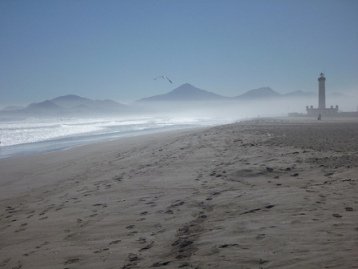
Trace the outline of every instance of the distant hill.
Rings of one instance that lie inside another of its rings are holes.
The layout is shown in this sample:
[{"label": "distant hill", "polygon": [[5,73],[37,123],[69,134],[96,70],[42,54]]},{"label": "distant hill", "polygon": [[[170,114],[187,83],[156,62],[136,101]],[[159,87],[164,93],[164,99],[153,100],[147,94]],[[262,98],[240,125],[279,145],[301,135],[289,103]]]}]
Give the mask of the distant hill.
[{"label": "distant hill", "polygon": [[200,89],[188,83],[182,85],[166,94],[158,95],[138,100],[137,102],[158,102],[165,101],[176,102],[174,101],[180,102],[187,101],[185,102],[196,101],[221,100],[229,99],[225,97],[205,90]]},{"label": "distant hill", "polygon": [[[18,107],[9,107],[0,111],[1,118],[25,118],[31,116],[41,117],[58,116],[76,116],[80,117],[93,116],[101,116],[122,114],[135,113],[148,113],[162,111],[173,108],[173,103],[176,102],[180,103],[180,107],[175,109],[182,109],[193,108],[197,110],[203,106],[198,106],[199,102],[203,105],[209,105],[210,108],[219,107],[224,105],[218,101],[226,101],[230,103],[252,101],[270,99],[290,98],[291,99],[316,96],[316,94],[311,92],[297,91],[284,94],[280,94],[269,87],[263,87],[256,89],[250,90],[236,97],[225,97],[215,93],[198,88],[188,83],[186,83],[165,94],[157,95],[139,100],[131,106],[124,105],[111,100],[95,100],[75,95],[69,95],[61,96],[48,100],[31,104],[24,108]],[[157,105],[158,102],[162,102],[161,105]]]},{"label": "distant hill", "polygon": [[7,116],[72,116],[100,115],[120,113],[127,111],[127,106],[116,102],[111,100],[94,100],[87,98],[82,97],[75,95],[68,95],[57,97],[53,99],[31,104],[24,108],[10,110],[2,110],[1,113]]},{"label": "distant hill", "polygon": [[316,94],[312,92],[308,92],[299,90],[297,91],[295,91],[284,94],[281,95],[284,97],[309,97],[316,96]]},{"label": "distant hill", "polygon": [[51,102],[73,113],[91,113],[95,112],[108,113],[123,111],[127,107],[124,105],[116,102],[112,100],[94,100],[87,98],[82,97],[75,95],[65,95],[67,96],[62,96],[52,99]]},{"label": "distant hill", "polygon": [[269,99],[282,98],[286,97],[288,98],[311,97],[315,95],[313,92],[296,91],[284,94],[280,94],[269,87],[263,87],[255,89],[250,90],[238,96],[234,97],[225,97],[196,87],[188,83],[185,83],[177,88],[165,94],[157,95],[150,97],[138,100],[137,102],[143,103],[166,102],[181,102],[204,101],[219,101],[226,100],[239,101],[252,100]]},{"label": "distant hill", "polygon": [[236,97],[233,98],[237,99],[252,99],[271,98],[280,97],[281,95],[269,87],[261,87],[261,88],[250,90]]},{"label": "distant hill", "polygon": [[57,97],[50,101],[57,105],[64,108],[71,108],[85,104],[87,104],[93,102],[93,100],[75,95],[67,95],[63,96]]},{"label": "distant hill", "polygon": [[19,110],[27,113],[59,113],[63,111],[63,109],[59,106],[57,105],[53,102],[49,100],[48,100],[41,102],[37,103],[33,103],[29,105],[26,108]]},{"label": "distant hill", "polygon": [[238,100],[255,100],[265,98],[273,99],[276,98],[299,98],[316,96],[316,93],[312,92],[301,91],[301,90],[291,92],[283,94],[279,93],[275,91],[269,87],[261,87],[261,88],[250,90],[234,98]]}]

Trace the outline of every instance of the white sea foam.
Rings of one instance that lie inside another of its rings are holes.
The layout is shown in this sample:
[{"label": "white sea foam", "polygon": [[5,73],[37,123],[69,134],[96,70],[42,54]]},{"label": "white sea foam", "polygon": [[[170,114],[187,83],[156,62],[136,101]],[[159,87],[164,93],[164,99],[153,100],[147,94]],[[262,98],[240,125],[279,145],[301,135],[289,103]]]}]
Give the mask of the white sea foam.
[{"label": "white sea foam", "polygon": [[168,127],[183,126],[208,125],[218,123],[215,121],[204,119],[179,117],[165,118],[158,118],[149,117],[145,118],[124,119],[116,118],[90,119],[53,119],[49,120],[39,119],[29,119],[22,121],[16,121],[0,122],[0,135],[1,147],[5,147],[49,141],[54,141],[69,139],[73,139],[81,137],[97,137],[99,138],[108,136],[115,137],[116,135],[120,136],[124,134],[130,134],[138,131],[160,129]]}]

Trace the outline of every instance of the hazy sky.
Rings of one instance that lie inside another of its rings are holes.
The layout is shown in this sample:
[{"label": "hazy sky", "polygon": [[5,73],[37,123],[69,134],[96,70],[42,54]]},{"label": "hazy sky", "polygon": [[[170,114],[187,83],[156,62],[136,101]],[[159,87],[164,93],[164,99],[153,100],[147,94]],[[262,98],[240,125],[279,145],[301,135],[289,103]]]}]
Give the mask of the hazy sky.
[{"label": "hazy sky", "polygon": [[[198,87],[228,96],[235,96],[247,90],[263,86],[269,86],[280,92],[299,90],[316,90],[318,74],[322,71],[326,73],[328,91],[358,91],[358,1],[354,0],[204,0],[120,0],[42,0],[0,0],[0,104],[32,102],[72,93],[92,98],[109,98],[119,101],[127,101],[166,92],[188,81]],[[159,75],[166,75],[174,81],[173,86],[163,80],[152,80]]]}]

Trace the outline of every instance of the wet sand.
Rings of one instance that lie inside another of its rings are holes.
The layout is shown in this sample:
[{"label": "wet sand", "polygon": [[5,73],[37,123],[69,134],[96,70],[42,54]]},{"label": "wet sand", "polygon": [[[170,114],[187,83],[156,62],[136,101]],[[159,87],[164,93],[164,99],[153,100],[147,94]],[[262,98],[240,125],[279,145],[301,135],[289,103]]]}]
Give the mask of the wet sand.
[{"label": "wet sand", "polygon": [[358,121],[329,121],[264,119],[204,129],[162,133],[96,144],[60,152],[0,160],[0,268],[195,268],[358,268]]}]

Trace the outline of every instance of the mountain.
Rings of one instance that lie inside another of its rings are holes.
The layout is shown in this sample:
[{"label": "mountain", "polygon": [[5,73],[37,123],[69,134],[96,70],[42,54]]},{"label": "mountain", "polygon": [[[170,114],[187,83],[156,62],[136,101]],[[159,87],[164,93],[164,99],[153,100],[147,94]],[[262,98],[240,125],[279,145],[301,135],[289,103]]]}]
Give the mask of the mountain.
[{"label": "mountain", "polygon": [[112,113],[121,111],[127,108],[126,106],[111,100],[94,100],[87,98],[82,97],[75,95],[65,95],[67,96],[62,96],[55,98],[50,101],[59,106],[73,113],[92,113],[96,112],[107,113]]},{"label": "mountain", "polygon": [[196,101],[221,100],[228,99],[225,97],[217,94],[204,90],[198,88],[188,83],[186,83],[173,90],[168,93],[160,95],[157,95],[150,97],[138,100],[138,102],[155,102],[168,101],[172,102],[175,101],[180,102],[187,101],[185,102]]},{"label": "mountain", "polygon": [[295,91],[287,93],[282,95],[284,97],[309,97],[316,96],[316,94],[312,92],[308,92],[299,90],[297,91]]},{"label": "mountain", "polygon": [[301,90],[291,92],[283,94],[281,94],[273,90],[269,87],[261,87],[261,88],[250,90],[239,96],[235,97],[235,99],[252,99],[271,98],[290,97],[294,98],[305,97],[309,97],[316,96],[316,94],[312,92],[301,91]]},{"label": "mountain", "polygon": [[63,96],[57,97],[50,101],[57,105],[64,108],[70,108],[82,105],[86,103],[90,103],[93,100],[75,95],[67,95]]},{"label": "mountain", "polygon": [[280,97],[281,95],[269,87],[261,87],[261,88],[250,90],[236,97],[233,98],[237,99],[252,99],[271,98]]},{"label": "mountain", "polygon": [[75,95],[68,95],[57,97],[53,99],[31,104],[24,108],[15,110],[8,111],[2,110],[1,112],[7,116],[9,115],[20,116],[74,116],[101,115],[121,113],[127,111],[127,106],[124,105],[111,100],[94,100],[87,98],[82,97]]},{"label": "mountain", "polygon": [[41,102],[37,103],[33,103],[29,105],[26,108],[19,110],[29,113],[29,112],[34,113],[58,113],[62,112],[62,108],[53,102],[49,100],[48,100]]}]

